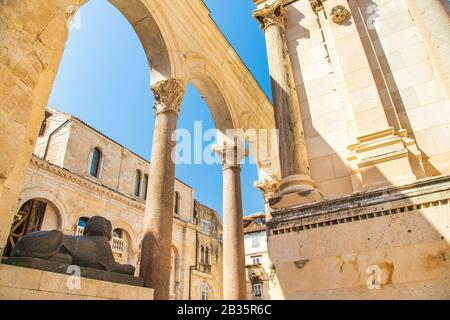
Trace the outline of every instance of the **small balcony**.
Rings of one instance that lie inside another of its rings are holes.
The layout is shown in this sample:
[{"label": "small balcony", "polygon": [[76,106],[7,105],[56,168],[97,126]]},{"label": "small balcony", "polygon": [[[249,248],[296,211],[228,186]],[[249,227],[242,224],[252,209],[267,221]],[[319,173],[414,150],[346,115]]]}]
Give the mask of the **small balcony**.
[{"label": "small balcony", "polygon": [[199,265],[199,269],[198,270],[205,273],[210,274],[211,274],[211,265],[204,264],[200,263]]},{"label": "small balcony", "polygon": [[250,264],[252,265],[247,265],[246,267],[248,279],[253,283],[255,282],[259,282],[263,281],[264,275],[265,275],[265,271],[262,264]]},{"label": "small balcony", "polygon": [[[126,246],[125,240],[117,237],[113,237],[111,243],[112,250],[115,255],[116,259],[122,256],[125,250]],[[83,236],[85,227],[78,226],[77,227],[74,234],[76,236]]]}]

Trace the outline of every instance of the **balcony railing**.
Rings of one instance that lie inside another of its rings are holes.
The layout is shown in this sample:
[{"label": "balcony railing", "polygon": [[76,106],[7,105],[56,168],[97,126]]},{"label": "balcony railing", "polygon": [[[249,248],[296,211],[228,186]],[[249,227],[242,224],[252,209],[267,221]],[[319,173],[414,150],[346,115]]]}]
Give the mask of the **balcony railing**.
[{"label": "balcony railing", "polygon": [[113,237],[112,240],[112,248],[113,252],[121,254],[124,252],[125,248],[125,240],[117,237]]},{"label": "balcony railing", "polygon": [[199,271],[210,274],[211,272],[211,265],[204,264],[200,263],[202,264],[199,264]]},{"label": "balcony railing", "polygon": [[262,264],[252,264],[246,266],[247,273],[248,279],[249,277],[250,282],[259,282],[263,280],[265,272]]},{"label": "balcony railing", "polygon": [[84,232],[84,229],[86,228],[79,226],[77,226],[76,230],[74,235],[77,236],[83,236]]},{"label": "balcony railing", "polygon": [[[112,243],[111,245],[113,253],[115,253],[121,255],[124,253],[126,246],[125,240],[117,237],[113,237],[112,239]],[[76,236],[83,236],[85,227],[78,226],[77,227],[74,234]]]}]

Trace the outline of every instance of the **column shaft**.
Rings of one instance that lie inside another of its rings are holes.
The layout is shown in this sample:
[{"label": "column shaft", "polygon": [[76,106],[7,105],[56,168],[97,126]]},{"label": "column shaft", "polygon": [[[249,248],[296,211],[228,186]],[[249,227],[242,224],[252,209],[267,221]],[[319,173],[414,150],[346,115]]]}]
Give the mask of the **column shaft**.
[{"label": "column shaft", "polygon": [[261,26],[265,33],[269,68],[275,114],[276,127],[279,131],[279,155],[282,181],[280,187],[281,194],[283,194],[314,189],[315,185],[310,176],[310,170],[302,122],[297,94],[295,88],[293,73],[286,40],[284,4],[282,0],[279,0],[270,6],[254,11],[254,17],[260,22]]},{"label": "column shaft", "polygon": [[246,300],[246,279],[245,256],[244,241],[243,218],[241,189],[240,172],[240,166],[224,165],[223,174],[223,212],[224,218],[223,241],[223,271],[225,280],[223,284],[224,290],[224,300]]},{"label": "column shaft", "polygon": [[176,131],[179,107],[184,91],[177,80],[166,80],[153,87],[155,94],[155,101],[156,117],[150,169],[146,209],[144,219],[144,233],[142,245],[140,272],[145,281],[145,286],[155,289],[155,300],[168,300],[170,292],[170,266],[172,239],[175,171],[175,164],[172,158],[172,152],[175,147],[175,143],[172,139],[172,134]]}]

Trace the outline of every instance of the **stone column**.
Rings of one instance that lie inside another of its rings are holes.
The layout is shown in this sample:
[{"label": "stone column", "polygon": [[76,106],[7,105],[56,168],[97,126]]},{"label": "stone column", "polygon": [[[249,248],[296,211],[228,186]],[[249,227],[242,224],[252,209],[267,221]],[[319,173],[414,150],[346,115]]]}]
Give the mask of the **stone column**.
[{"label": "stone column", "polygon": [[442,1],[436,0],[406,0],[409,11],[415,20],[418,27],[421,32],[430,52],[431,58],[440,77],[449,98],[450,96],[450,31],[450,19]]},{"label": "stone column", "polygon": [[270,199],[276,197],[279,192],[279,186],[280,182],[279,179],[273,178],[269,178],[264,180],[256,181],[254,184],[255,188],[259,189],[262,193],[265,205],[265,207],[266,221],[270,220],[272,217],[271,213],[272,209],[270,205]]},{"label": "stone column", "polygon": [[152,151],[146,209],[144,219],[144,233],[141,258],[140,273],[145,280],[145,286],[155,289],[155,300],[168,300],[170,288],[170,266],[172,239],[175,171],[175,163],[171,153],[175,147],[175,142],[171,138],[176,129],[179,110],[185,90],[183,85],[180,81],[173,79],[159,81],[151,88],[154,92],[156,118]]},{"label": "stone column", "polygon": [[223,273],[224,277],[223,290],[225,300],[246,300],[246,278],[245,257],[244,238],[242,201],[240,173],[241,171],[240,162],[247,154],[246,150],[239,148],[237,144],[226,145],[226,143],[221,145],[217,145],[213,147],[213,151],[222,159],[223,165],[223,213],[224,217],[223,234]]},{"label": "stone column", "polygon": [[281,194],[314,190],[315,185],[310,176],[310,169],[300,111],[286,39],[285,20],[286,16],[283,0],[277,0],[271,5],[254,11],[253,15],[259,22],[265,34],[272,91],[275,114],[276,127],[279,131],[279,154],[282,180],[280,186]]}]

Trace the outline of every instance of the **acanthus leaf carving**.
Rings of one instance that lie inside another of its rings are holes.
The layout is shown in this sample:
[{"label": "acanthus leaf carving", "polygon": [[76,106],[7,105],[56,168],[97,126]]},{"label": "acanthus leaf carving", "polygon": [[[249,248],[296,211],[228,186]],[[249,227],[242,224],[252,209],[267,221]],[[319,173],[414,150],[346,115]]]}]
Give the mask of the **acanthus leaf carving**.
[{"label": "acanthus leaf carving", "polygon": [[157,83],[151,87],[154,93],[154,107],[156,114],[167,112],[174,112],[178,114],[180,110],[181,104],[185,93],[185,89],[183,84],[180,80],[176,79],[168,79],[157,82]]}]

